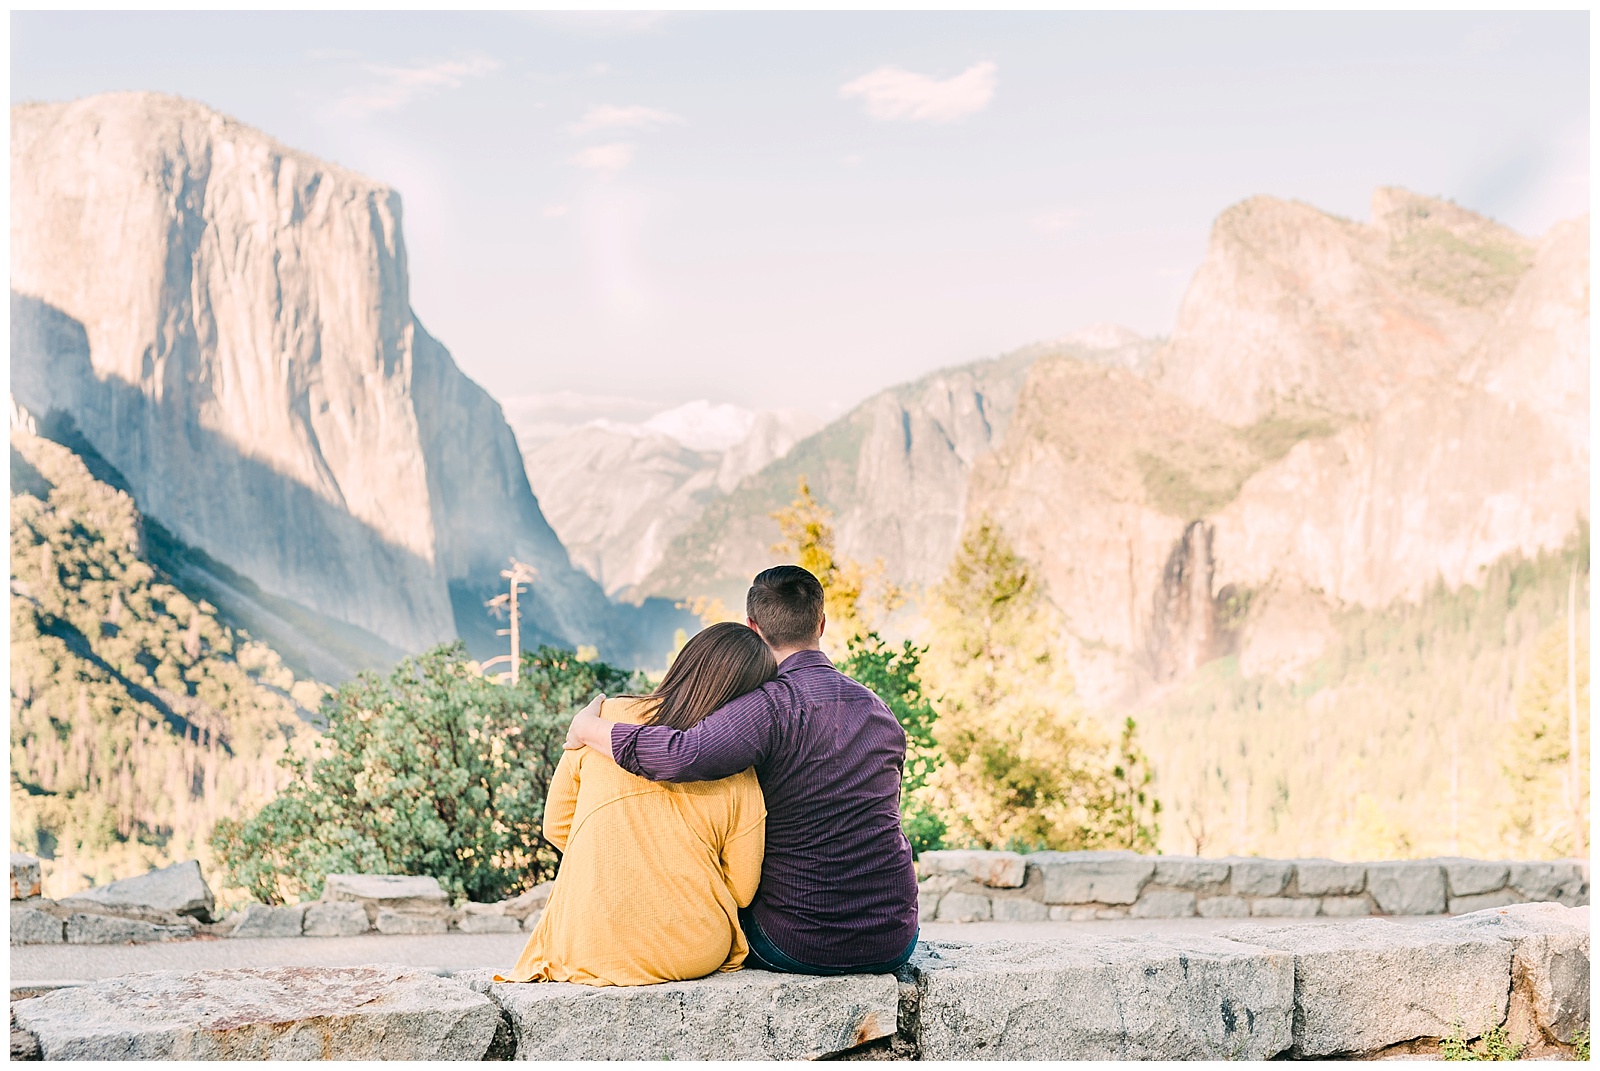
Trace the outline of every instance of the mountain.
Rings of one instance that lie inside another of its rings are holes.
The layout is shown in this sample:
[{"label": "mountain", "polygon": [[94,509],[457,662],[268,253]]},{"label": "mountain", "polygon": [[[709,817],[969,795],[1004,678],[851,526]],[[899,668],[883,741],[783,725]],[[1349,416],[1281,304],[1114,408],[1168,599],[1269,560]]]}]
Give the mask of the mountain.
[{"label": "mountain", "polygon": [[925,579],[949,555],[965,492],[966,472],[971,459],[990,448],[991,439],[1002,432],[1030,353],[939,372],[913,383],[874,395],[841,418],[799,442],[780,459],[741,482],[731,493],[713,498],[671,544],[636,590],[646,594],[717,597],[732,607],[741,607],[751,576],[775,562],[773,547],[781,538],[771,513],[793,501],[799,479],[806,478],[819,501],[834,511],[839,551],[868,563],[880,556],[892,564],[895,579],[914,582]]},{"label": "mountain", "polygon": [[1304,204],[1258,196],[1223,212],[1214,225],[1205,259],[1185,292],[1170,342],[1153,358],[1151,378],[1173,394],[1231,424],[1251,424],[1293,404],[1369,418],[1409,385],[1450,373],[1497,319],[1533,258],[1534,242],[1451,203],[1383,187],[1373,195],[1370,225],[1341,219]]},{"label": "mountain", "polygon": [[11,844],[44,857],[47,893],[55,896],[186,858],[210,859],[208,839],[215,818],[260,806],[279,789],[288,775],[277,759],[312,742],[324,687],[293,672],[269,646],[224,621],[215,605],[153,563],[152,544],[175,545],[110,481],[100,459],[87,459],[43,435],[27,411],[14,407],[11,434]]},{"label": "mountain", "polygon": [[157,94],[121,92],[66,104],[27,104],[12,108],[12,379],[14,396],[44,422],[67,420],[126,482],[141,510],[177,538],[267,594],[371,637],[371,651],[411,651],[460,635],[479,653],[500,645],[481,603],[502,586],[498,573],[513,556],[535,565],[540,575],[528,598],[524,635],[530,642],[593,643],[610,659],[635,663],[659,658],[670,644],[671,607],[616,608],[592,579],[572,565],[532,494],[514,438],[497,403],[462,373],[411,310],[400,198],[389,188],[293,150],[201,105]]},{"label": "mountain", "polygon": [[[943,576],[967,514],[968,481],[975,465],[1005,440],[1023,382],[1034,362],[1062,353],[1105,367],[1143,366],[1156,345],[1122,328],[1100,325],[1084,333],[1027,347],[1003,356],[946,369],[874,395],[708,505],[696,521],[675,539],[657,567],[635,589],[644,595],[715,596],[729,606],[741,607],[750,577],[775,561],[773,548],[781,536],[771,513],[790,504],[803,477],[820,503],[832,511],[838,551],[866,565],[883,560],[886,578],[915,594]],[[916,628],[909,616],[899,624]]]},{"label": "mountain", "polygon": [[[1338,219],[1305,205],[1257,197],[1221,214],[1171,336],[1140,371],[1100,366],[1059,354],[1029,368],[1006,439],[974,467],[967,514],[993,517],[1037,570],[1066,625],[1060,641],[1086,703],[1108,713],[1138,715],[1169,807],[1165,848],[1366,853],[1512,850],[1499,836],[1506,733],[1533,649],[1564,622],[1568,580],[1575,576],[1587,631],[1589,313],[1588,219],[1566,222],[1535,242],[1447,202],[1380,188],[1368,224]],[[1327,771],[1337,787],[1300,785],[1308,768]],[[1454,818],[1439,819],[1446,790]]]},{"label": "mountain", "polygon": [[522,452],[537,497],[575,564],[589,573],[612,595],[627,594],[659,564],[671,541],[698,518],[708,502],[733,490],[745,478],[785,455],[795,442],[816,429],[816,420],[801,412],[752,410],[697,401],[655,415],[635,424],[597,420],[552,439],[536,440]]},{"label": "mountain", "polygon": [[[975,471],[971,511],[991,513],[1041,570],[1082,651],[1080,672],[1092,693],[1106,699],[1174,679],[1239,645],[1247,664],[1309,661],[1329,631],[1320,604],[1382,608],[1397,599],[1415,600],[1436,580],[1457,588],[1508,554],[1558,549],[1587,515],[1587,223],[1564,224],[1537,244],[1452,205],[1389,188],[1375,193],[1372,225],[1344,221],[1299,204],[1256,198],[1223,213],[1186,297],[1174,336],[1153,355],[1146,376],[1057,357],[1035,363],[1021,393],[1011,437]],[[1285,622],[1257,627],[1284,614],[1307,625],[1291,648]],[[1269,657],[1254,641],[1281,649]]]}]

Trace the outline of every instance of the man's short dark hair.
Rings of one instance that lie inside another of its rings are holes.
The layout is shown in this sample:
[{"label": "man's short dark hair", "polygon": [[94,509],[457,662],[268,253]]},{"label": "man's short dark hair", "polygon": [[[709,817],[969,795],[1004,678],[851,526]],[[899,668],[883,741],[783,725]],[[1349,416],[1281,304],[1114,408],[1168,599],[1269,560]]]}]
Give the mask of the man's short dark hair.
[{"label": "man's short dark hair", "polygon": [[791,564],[767,569],[755,576],[747,596],[747,614],[756,624],[769,645],[775,648],[810,645],[816,642],[823,626],[824,592],[819,580],[806,569]]}]

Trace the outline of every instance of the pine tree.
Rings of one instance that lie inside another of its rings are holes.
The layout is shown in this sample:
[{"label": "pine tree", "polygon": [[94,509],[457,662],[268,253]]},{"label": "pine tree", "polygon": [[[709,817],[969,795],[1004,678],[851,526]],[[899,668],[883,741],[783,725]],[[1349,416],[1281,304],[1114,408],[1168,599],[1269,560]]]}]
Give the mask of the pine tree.
[{"label": "pine tree", "polygon": [[1121,766],[1113,760],[1109,740],[1078,708],[1070,675],[1051,652],[1060,628],[1031,571],[995,524],[983,517],[965,535],[944,581],[935,589],[929,614],[933,630],[924,671],[939,712],[935,735],[946,762],[932,774],[922,795],[948,824],[951,841],[981,848],[1076,849],[1113,845],[1153,847],[1157,806],[1148,794],[1149,765],[1134,745],[1132,724],[1125,728]]},{"label": "pine tree", "polygon": [[1586,857],[1589,841],[1587,824],[1574,819],[1575,812],[1588,814],[1589,673],[1587,636],[1574,636],[1579,757],[1579,800],[1573,801],[1569,771],[1569,640],[1566,621],[1547,627],[1539,636],[1527,672],[1516,693],[1516,721],[1512,724],[1505,771],[1513,793],[1506,833],[1530,857]]}]

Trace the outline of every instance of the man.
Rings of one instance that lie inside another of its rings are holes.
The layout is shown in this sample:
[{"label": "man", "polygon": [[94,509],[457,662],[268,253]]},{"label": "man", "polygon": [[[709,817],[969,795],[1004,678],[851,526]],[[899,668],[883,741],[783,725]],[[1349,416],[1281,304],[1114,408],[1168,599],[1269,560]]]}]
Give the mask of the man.
[{"label": "man", "polygon": [[805,974],[886,973],[908,960],[915,946],[918,927],[917,885],[910,847],[900,825],[899,802],[906,736],[891,712],[874,693],[837,671],[819,646],[825,623],[823,587],[810,572],[795,566],[776,566],[757,575],[747,595],[747,622],[773,650],[780,669],[774,681],[723,706],[692,729],[614,724],[598,718],[596,701],[574,717],[567,746],[590,746],[643,778],[680,782],[716,780],[755,766],[767,807],[766,851],[757,897],[740,916],[750,947],[749,966]]}]

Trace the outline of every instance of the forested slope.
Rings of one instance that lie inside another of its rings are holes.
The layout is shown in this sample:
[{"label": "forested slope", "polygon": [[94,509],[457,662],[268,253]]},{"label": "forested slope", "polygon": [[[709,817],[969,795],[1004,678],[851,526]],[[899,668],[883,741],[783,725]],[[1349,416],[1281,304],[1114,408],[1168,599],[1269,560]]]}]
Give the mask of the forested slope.
[{"label": "forested slope", "polygon": [[46,894],[56,895],[187,857],[210,860],[206,842],[216,817],[256,808],[283,786],[278,757],[316,736],[312,722],[325,690],[315,682],[297,679],[273,650],[223,621],[210,603],[190,597],[147,560],[147,524],[127,494],[93,473],[83,457],[34,433],[31,418],[14,410],[11,440],[11,834],[13,847],[36,851],[46,860]]}]

